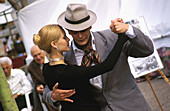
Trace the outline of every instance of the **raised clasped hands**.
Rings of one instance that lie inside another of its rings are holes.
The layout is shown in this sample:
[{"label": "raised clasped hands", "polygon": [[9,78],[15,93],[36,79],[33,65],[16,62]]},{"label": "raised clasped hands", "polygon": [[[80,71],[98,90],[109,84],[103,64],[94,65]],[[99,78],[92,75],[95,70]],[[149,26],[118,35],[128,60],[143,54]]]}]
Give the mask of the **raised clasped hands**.
[{"label": "raised clasped hands", "polygon": [[65,101],[72,102],[74,101],[68,98],[69,97],[76,93],[75,89],[66,90],[58,89],[59,84],[57,82],[53,88],[52,95],[52,99],[54,100],[61,101]]},{"label": "raised clasped hands", "polygon": [[128,30],[129,26],[129,25],[124,23],[123,21],[124,20],[120,18],[116,18],[116,19],[111,21],[110,30],[111,28],[112,32],[117,33],[115,34],[124,33]]}]

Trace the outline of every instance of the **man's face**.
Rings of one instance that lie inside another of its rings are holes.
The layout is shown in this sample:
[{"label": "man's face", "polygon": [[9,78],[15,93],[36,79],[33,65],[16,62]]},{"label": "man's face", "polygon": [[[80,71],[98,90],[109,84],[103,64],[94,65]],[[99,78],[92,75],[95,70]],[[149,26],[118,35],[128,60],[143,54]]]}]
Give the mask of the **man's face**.
[{"label": "man's face", "polygon": [[34,49],[36,50],[32,50],[32,55],[35,61],[39,64],[43,64],[45,59],[45,52],[43,52],[43,51],[39,49]]},{"label": "man's face", "polygon": [[11,66],[7,63],[3,63],[5,64],[1,64],[3,70],[7,78],[8,77],[11,75],[11,70],[12,66]]},{"label": "man's face", "polygon": [[76,31],[68,30],[69,33],[73,38],[76,43],[80,45],[84,45],[88,42],[90,35],[90,31],[91,27],[88,28],[84,30],[78,31]]}]

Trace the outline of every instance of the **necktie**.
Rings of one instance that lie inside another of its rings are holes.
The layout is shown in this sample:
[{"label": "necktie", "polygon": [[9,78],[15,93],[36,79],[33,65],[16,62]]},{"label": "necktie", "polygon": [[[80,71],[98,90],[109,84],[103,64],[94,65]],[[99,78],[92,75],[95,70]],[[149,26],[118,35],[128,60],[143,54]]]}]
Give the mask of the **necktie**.
[{"label": "necktie", "polygon": [[[86,67],[91,66],[92,63],[96,64],[101,62],[101,60],[98,53],[94,50],[93,51],[92,44],[92,39],[90,36],[89,41],[84,45],[82,46],[78,45],[75,41],[75,45],[78,46],[76,47],[84,51],[85,52],[82,58],[81,66],[85,66]],[[101,87],[102,84],[100,84],[100,77],[96,77],[90,80],[90,82],[95,86],[93,87],[97,87],[97,89],[101,89],[102,85]]]},{"label": "necktie", "polygon": [[86,46],[86,47],[83,48],[83,50],[85,53],[83,56],[81,64],[81,66],[86,66],[87,67],[91,65],[92,63],[96,64],[101,62],[99,55],[95,50],[93,50],[91,41],[91,37],[90,37],[88,42]]}]

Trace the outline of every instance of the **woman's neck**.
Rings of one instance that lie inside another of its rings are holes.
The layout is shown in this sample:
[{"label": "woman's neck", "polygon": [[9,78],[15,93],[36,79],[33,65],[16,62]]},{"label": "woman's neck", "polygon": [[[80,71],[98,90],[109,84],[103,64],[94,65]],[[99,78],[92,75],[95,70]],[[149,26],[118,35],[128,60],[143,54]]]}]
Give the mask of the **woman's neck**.
[{"label": "woman's neck", "polygon": [[50,65],[63,64],[67,64],[64,62],[64,58],[63,55],[59,53],[55,54],[51,53],[50,55],[50,59],[49,62],[50,60]]}]

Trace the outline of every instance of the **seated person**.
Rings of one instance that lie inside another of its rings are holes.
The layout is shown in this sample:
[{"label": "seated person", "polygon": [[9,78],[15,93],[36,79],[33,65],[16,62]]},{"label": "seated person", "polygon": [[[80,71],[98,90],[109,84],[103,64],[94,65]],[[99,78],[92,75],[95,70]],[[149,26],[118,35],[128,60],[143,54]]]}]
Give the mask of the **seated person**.
[{"label": "seated person", "polygon": [[[25,93],[32,91],[32,86],[30,82],[27,77],[26,78],[25,72],[20,69],[12,69],[12,62],[10,58],[8,57],[1,57],[0,60],[0,65],[1,65],[6,77],[8,83],[14,97],[16,102],[19,109],[19,110],[23,110],[22,109],[27,107],[26,104],[25,95],[23,94],[27,94]],[[2,106],[1,104],[0,106]],[[2,107],[1,109],[3,109]]]},{"label": "seated person", "polygon": [[28,71],[30,74],[35,86],[34,103],[34,107],[35,111],[41,110],[42,108],[42,106],[40,100],[38,100],[41,98],[42,100],[42,101],[45,105],[49,111],[56,111],[55,107],[54,109],[50,104],[48,104],[42,96],[38,97],[40,96],[38,95],[42,95],[43,93],[44,88],[46,84],[44,78],[42,74],[42,70],[41,72],[44,63],[47,63],[48,61],[46,57],[46,53],[40,49],[39,48],[39,47],[35,45],[33,46],[32,47],[30,51],[33,58],[33,59],[29,65],[28,67]]}]

